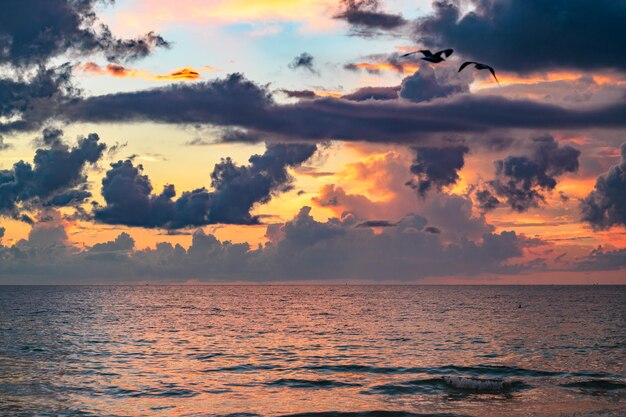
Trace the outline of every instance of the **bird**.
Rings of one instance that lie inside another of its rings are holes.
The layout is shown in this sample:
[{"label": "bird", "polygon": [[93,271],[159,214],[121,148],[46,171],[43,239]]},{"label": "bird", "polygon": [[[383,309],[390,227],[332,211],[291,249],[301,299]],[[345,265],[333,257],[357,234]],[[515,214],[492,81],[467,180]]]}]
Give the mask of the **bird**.
[{"label": "bird", "polygon": [[472,64],[473,64],[476,69],[479,70],[489,70],[498,84],[499,86],[500,84],[496,76],[495,70],[490,66],[485,64],[480,63],[471,61],[468,61],[463,63],[460,67],[458,72],[460,72],[466,67]]},{"label": "bird", "polygon": [[[424,56],[420,59],[433,63],[439,63],[443,61],[452,55],[454,51],[453,49],[447,49],[436,52],[434,55],[430,50],[420,50],[411,52],[401,55],[401,57],[406,57],[418,53],[422,53]],[[441,56],[445,56],[445,58]]]}]

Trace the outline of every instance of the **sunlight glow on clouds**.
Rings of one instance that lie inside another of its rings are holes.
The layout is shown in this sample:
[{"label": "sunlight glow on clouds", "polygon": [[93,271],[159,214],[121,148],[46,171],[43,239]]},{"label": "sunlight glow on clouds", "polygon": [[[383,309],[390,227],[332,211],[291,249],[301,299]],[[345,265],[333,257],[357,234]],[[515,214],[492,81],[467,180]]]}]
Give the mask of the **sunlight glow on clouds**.
[{"label": "sunlight glow on clouds", "polygon": [[215,67],[205,66],[200,68],[184,67],[173,71],[167,74],[154,74],[149,71],[138,69],[129,68],[116,64],[108,64],[102,67],[91,61],[77,66],[78,70],[86,74],[105,75],[121,78],[138,78],[155,81],[181,81],[202,79],[201,73],[209,71],[217,71]]},{"label": "sunlight glow on clouds", "polygon": [[[359,272],[376,280],[395,267],[409,279],[482,279],[488,276],[507,284],[552,271],[565,282],[579,282],[581,269],[597,279],[606,269],[626,267],[626,189],[623,174],[626,169],[626,62],[620,54],[626,8],[620,2],[571,0],[567,14],[554,13],[556,1],[508,0],[495,7],[488,1],[439,1],[424,9],[425,1],[251,0],[133,0],[113,2],[56,0],[21,0],[0,15],[0,254],[0,280],[18,271],[43,271],[48,262],[76,279],[83,272],[117,271],[130,280],[148,277],[163,262],[173,267],[157,279],[176,280],[176,265],[189,277],[232,280],[238,273],[253,281],[255,271],[264,270],[272,281],[289,276],[322,280],[339,269],[346,279]],[[416,55],[401,57],[407,50],[449,48],[456,50],[444,63],[429,64]],[[457,69],[467,59],[494,65],[500,85],[485,71]],[[572,32],[581,16],[589,17],[585,31]],[[527,16],[540,16],[529,36]],[[604,45],[588,52],[592,59],[580,51],[582,45]]]},{"label": "sunlight glow on clouds", "polygon": [[[331,18],[337,9],[337,2],[332,0],[213,0],[209,1],[201,0],[182,0],[174,2],[167,0],[138,0],[129,8],[115,16],[119,23],[116,28],[124,32],[124,28],[142,27],[145,21],[149,21],[158,28],[168,24],[205,24],[214,23],[221,24],[265,22],[277,21],[303,23],[305,31],[323,31],[335,29],[339,24]],[[269,33],[274,33],[276,29],[269,29]],[[257,30],[257,34],[263,34]]]}]

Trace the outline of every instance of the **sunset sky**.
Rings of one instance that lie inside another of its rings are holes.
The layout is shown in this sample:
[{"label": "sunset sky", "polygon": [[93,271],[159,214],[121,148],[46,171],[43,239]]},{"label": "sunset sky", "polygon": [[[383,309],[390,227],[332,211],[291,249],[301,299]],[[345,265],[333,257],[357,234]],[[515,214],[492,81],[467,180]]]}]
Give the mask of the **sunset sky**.
[{"label": "sunset sky", "polygon": [[[375,0],[9,0],[0,17],[0,284],[200,282],[357,282],[487,284],[626,284],[626,28],[626,2],[611,0],[469,0],[465,1]],[[446,61],[433,65],[405,52],[426,49],[455,49]],[[469,67],[458,73],[462,61],[482,62],[495,68],[499,85],[488,72]]]}]

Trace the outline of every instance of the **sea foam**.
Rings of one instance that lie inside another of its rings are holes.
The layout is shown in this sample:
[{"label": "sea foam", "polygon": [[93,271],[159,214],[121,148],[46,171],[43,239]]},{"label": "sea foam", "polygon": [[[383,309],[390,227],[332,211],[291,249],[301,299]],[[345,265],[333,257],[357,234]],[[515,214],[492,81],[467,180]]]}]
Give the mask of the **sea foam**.
[{"label": "sea foam", "polygon": [[479,391],[502,391],[510,387],[510,383],[504,380],[498,379],[486,379],[469,377],[449,376],[444,376],[443,379],[447,384],[455,388]]}]

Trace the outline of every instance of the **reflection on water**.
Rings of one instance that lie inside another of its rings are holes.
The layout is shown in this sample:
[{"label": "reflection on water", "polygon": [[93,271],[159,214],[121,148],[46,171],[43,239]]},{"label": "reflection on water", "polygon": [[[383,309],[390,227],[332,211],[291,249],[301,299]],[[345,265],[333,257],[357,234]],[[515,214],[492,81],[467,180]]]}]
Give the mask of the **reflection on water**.
[{"label": "reflection on water", "polygon": [[301,413],[312,416],[381,417],[426,415],[555,415],[623,415],[626,411],[626,287],[421,287],[369,286],[115,286],[107,287],[0,287],[0,415],[104,415],[127,416],[152,415],[251,415],[274,416]]}]

